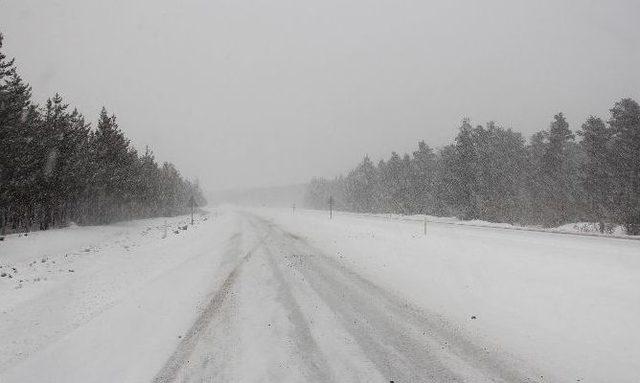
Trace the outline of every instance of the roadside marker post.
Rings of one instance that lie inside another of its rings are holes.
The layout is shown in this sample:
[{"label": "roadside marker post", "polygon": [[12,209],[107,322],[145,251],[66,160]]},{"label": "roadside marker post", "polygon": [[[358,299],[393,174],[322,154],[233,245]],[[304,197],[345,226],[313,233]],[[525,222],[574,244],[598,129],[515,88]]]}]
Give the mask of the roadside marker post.
[{"label": "roadside marker post", "polygon": [[193,196],[191,196],[189,202],[191,210],[191,225],[194,225],[194,216],[193,218],[194,212],[195,200]]},{"label": "roadside marker post", "polygon": [[334,201],[332,196],[330,196],[329,199],[328,204],[329,202],[329,207],[330,217],[328,218],[332,219],[332,215],[333,205]]},{"label": "roadside marker post", "polygon": [[427,234],[427,219],[425,215],[424,220],[424,236],[428,235]]}]

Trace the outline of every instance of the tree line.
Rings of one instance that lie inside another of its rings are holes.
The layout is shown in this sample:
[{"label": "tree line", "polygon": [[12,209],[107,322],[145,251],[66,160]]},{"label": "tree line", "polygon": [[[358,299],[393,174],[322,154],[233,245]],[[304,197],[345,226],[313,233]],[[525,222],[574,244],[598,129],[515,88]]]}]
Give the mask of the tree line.
[{"label": "tree line", "polygon": [[358,166],[346,175],[332,179],[314,178],[306,189],[305,202],[311,208],[326,208],[329,197],[333,196],[336,208],[356,212],[412,214],[427,214],[441,216],[454,216],[466,220],[476,219],[496,222],[553,227],[567,223],[585,221],[598,223],[600,231],[611,230],[614,224],[622,224],[630,235],[640,235],[640,105],[627,97],[615,103],[607,121],[593,116],[589,117],[574,135],[562,113],[555,115],[548,128],[533,134],[527,142],[521,133],[498,126],[495,122],[474,126],[469,119],[463,120],[454,142],[436,151],[421,140],[416,151],[401,156],[394,151],[390,158],[374,164],[367,155]]},{"label": "tree line", "polygon": [[199,206],[205,202],[197,182],[186,181],[172,163],[165,162],[159,166],[148,147],[141,156],[118,127],[115,115],[111,115],[103,108],[94,129],[76,109],[71,109],[58,94],[48,99],[43,107],[33,102],[30,87],[18,74],[14,59],[8,59],[2,50],[2,37],[0,33],[0,229],[1,233],[37,229],[45,229],[66,224],[71,221],[81,224],[104,224],[119,220],[180,214],[186,212],[189,199],[193,196]]}]

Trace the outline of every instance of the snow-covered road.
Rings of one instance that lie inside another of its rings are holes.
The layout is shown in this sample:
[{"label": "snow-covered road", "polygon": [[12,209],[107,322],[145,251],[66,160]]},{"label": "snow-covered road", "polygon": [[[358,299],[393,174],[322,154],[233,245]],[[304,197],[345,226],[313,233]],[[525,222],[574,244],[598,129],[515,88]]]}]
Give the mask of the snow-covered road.
[{"label": "snow-covered road", "polygon": [[423,311],[356,274],[341,263],[310,245],[305,239],[290,233],[272,222],[244,213],[246,245],[251,248],[242,258],[181,343],[178,349],[156,378],[156,382],[177,381],[217,381],[240,382],[270,381],[279,382],[411,382],[426,381],[441,382],[486,381],[523,382],[533,375],[523,366],[472,343],[437,315]]},{"label": "snow-covered road", "polygon": [[254,382],[261,381],[294,382],[557,382],[634,382],[640,372],[640,331],[635,324],[640,308],[640,242],[433,224],[425,237],[419,224],[340,215],[329,221],[323,212],[258,209],[246,210],[227,209],[218,216],[201,217],[187,230],[176,230],[186,218],[171,219],[165,240],[162,220],[150,220],[103,228],[77,228],[34,234],[28,238],[11,238],[0,246],[0,270],[11,270],[12,278],[0,277],[0,382]]}]

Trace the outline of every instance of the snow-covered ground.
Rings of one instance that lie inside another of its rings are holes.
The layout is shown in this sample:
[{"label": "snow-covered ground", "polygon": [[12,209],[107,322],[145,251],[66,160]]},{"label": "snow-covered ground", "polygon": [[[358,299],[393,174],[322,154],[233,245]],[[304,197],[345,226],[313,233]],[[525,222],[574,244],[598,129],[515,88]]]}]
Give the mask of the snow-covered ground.
[{"label": "snow-covered ground", "polygon": [[422,220],[376,217],[338,213],[329,221],[326,212],[310,211],[297,213],[263,209],[263,215],[271,217],[292,232],[309,238],[315,246],[341,259],[370,280],[409,299],[417,305],[441,314],[465,332],[492,345],[494,352],[512,354],[542,369],[550,375],[542,381],[637,382],[640,377],[640,328],[637,324],[640,317],[640,242],[626,239],[581,236],[477,226],[452,225],[447,222],[429,222],[424,237]]},{"label": "snow-covered ground", "polygon": [[[10,237],[0,244],[0,264],[8,276],[0,278],[0,382],[132,382],[149,381],[172,352],[179,337],[197,316],[197,308],[216,286],[227,267],[224,260],[225,242],[233,232],[239,230],[230,216],[210,217],[197,217],[196,225],[180,230],[189,220],[185,217],[144,220],[108,226],[75,228],[32,233],[27,237]],[[163,238],[167,221],[167,237]]]},{"label": "snow-covered ground", "polygon": [[34,233],[26,237],[11,236],[0,245],[0,341],[0,382],[289,381],[428,381],[637,382],[640,372],[640,241],[452,224],[448,222],[429,222],[424,236],[422,220],[337,213],[331,221],[324,212],[281,209],[239,209],[228,207],[215,214],[197,217],[196,224],[185,230],[175,230],[188,222],[186,217],[168,219],[166,239],[163,218],[99,227],[78,227]]}]

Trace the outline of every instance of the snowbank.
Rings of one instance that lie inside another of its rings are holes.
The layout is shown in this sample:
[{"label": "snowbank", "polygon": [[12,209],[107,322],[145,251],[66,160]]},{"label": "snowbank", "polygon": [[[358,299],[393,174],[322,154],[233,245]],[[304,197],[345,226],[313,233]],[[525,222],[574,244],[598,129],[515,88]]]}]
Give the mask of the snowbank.
[{"label": "snowbank", "polygon": [[[507,223],[499,223],[480,220],[462,220],[455,217],[443,217],[419,214],[415,215],[388,214],[376,213],[357,213],[338,211],[333,213],[345,216],[368,218],[377,218],[387,220],[415,222],[423,223],[425,219],[430,223],[434,223],[480,227],[485,227],[499,229],[542,232],[564,234],[572,234],[579,235],[640,240],[640,236],[633,236],[625,234],[624,228],[619,225],[613,225],[610,230],[600,234],[597,223],[583,222],[568,223],[554,228],[547,228],[540,226],[533,226],[515,225]],[[301,210],[310,213],[321,215],[328,215],[328,211],[318,210]]]}]

